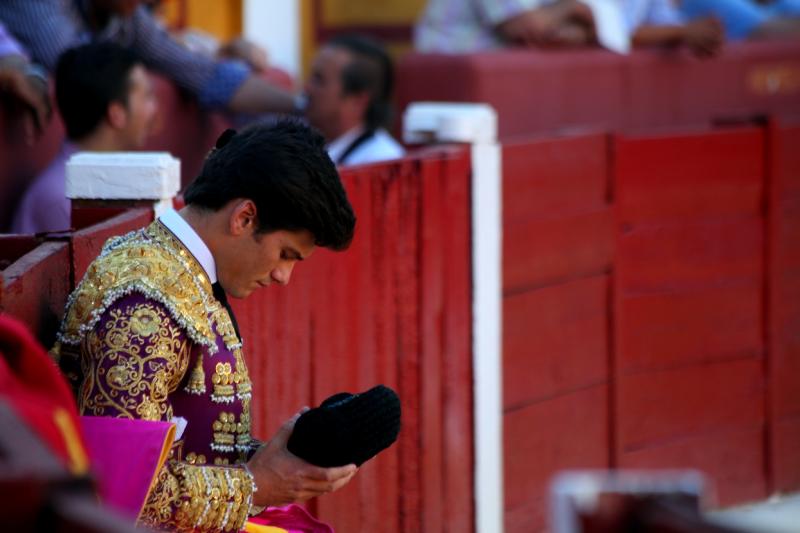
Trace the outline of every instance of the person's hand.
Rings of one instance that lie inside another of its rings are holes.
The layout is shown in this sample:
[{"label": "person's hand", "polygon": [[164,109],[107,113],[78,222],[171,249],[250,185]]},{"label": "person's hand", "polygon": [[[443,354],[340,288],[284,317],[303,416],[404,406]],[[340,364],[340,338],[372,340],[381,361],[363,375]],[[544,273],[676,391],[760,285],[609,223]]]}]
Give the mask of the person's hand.
[{"label": "person's hand", "polygon": [[684,41],[687,47],[696,55],[700,57],[710,57],[716,55],[719,51],[723,43],[723,30],[719,21],[714,18],[704,18],[691,21],[686,24]]},{"label": "person's hand", "polygon": [[497,29],[505,39],[515,44],[526,46],[574,46],[590,43],[594,33],[594,22],[591,10],[584,4],[576,0],[561,0],[551,4],[523,12],[501,23]]},{"label": "person's hand", "polygon": [[227,58],[240,59],[248,63],[253,70],[260,72],[266,71],[269,66],[268,55],[265,49],[243,38],[238,38],[232,40],[220,48],[218,52],[218,57]]},{"label": "person's hand", "polygon": [[253,498],[253,504],[261,506],[270,506],[301,502],[337,490],[349,482],[358,470],[355,465],[330,468],[317,467],[306,462],[289,452],[286,446],[295,423],[302,411],[283,425],[271,440],[259,449],[248,462],[247,466],[254,477],[257,488]]},{"label": "person's hand", "polygon": [[22,111],[22,121],[25,138],[28,144],[32,144],[37,136],[42,133],[50,118],[51,110],[47,84],[42,80],[26,74],[18,65],[0,65],[0,93],[9,94]]}]

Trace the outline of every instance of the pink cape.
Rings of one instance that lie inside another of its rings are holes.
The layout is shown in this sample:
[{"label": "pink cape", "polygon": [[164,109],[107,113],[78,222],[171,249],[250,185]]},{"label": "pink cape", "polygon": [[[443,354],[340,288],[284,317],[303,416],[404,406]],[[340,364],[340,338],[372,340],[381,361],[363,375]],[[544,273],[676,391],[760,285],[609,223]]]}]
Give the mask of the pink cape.
[{"label": "pink cape", "polygon": [[83,416],[80,421],[86,441],[93,472],[97,481],[101,500],[105,504],[133,520],[137,520],[144,505],[149,491],[157,473],[165,461],[174,439],[175,431],[174,424],[167,422],[135,420],[120,418]]},{"label": "pink cape", "polygon": [[[80,419],[93,471],[97,481],[101,502],[133,520],[138,520],[156,475],[165,462],[175,437],[175,425],[168,422],[133,420],[121,418],[84,416]],[[257,516],[250,519],[243,530],[249,533],[334,533],[333,528],[315,519],[304,508],[291,504],[285,506],[268,508]]]}]

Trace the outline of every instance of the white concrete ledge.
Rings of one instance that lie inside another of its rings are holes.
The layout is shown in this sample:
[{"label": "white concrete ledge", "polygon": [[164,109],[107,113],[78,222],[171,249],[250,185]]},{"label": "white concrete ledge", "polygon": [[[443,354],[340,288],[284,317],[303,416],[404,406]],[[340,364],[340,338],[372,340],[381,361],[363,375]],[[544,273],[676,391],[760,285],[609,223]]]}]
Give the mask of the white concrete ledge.
[{"label": "white concrete ledge", "polygon": [[489,104],[479,103],[415,102],[409,105],[404,114],[403,122],[404,126],[403,137],[405,142],[409,144],[421,144],[431,142],[485,143],[497,142],[497,113]]},{"label": "white concrete ledge", "polygon": [[71,156],[66,167],[66,197],[73,199],[112,200],[162,200],[174,197],[180,189],[180,161],[165,152],[82,152]]}]

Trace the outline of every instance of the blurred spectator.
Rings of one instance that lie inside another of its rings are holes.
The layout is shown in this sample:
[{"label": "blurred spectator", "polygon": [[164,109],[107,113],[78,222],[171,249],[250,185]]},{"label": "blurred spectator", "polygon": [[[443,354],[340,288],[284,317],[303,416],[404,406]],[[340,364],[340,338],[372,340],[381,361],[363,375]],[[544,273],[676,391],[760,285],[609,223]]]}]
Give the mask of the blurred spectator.
[{"label": "blurred spectator", "polygon": [[749,39],[800,37],[800,0],[779,0],[759,2],[752,0],[680,0],[680,7],[682,14],[688,19],[693,19],[712,16],[718,18],[722,23],[726,38],[731,41]]},{"label": "blurred spectator", "polygon": [[46,74],[43,70],[30,62],[21,47],[6,30],[0,21],[0,96],[10,104],[13,114],[21,113],[26,140],[31,143],[37,134],[41,133],[49,119],[51,111]]},{"label": "blurred spectator", "polygon": [[[265,72],[269,66],[268,54],[263,48],[248,40],[240,37],[223,44],[212,34],[193,28],[189,28],[170,32],[174,38],[192,52],[203,54],[210,58],[225,59],[239,59],[247,63],[250,68],[257,72]],[[142,4],[158,19],[163,15],[164,0],[142,0]]]},{"label": "blurred spectator", "polygon": [[65,195],[65,171],[67,159],[77,151],[125,151],[139,149],[143,146],[151,129],[156,110],[156,103],[150,79],[143,65],[132,51],[111,43],[95,43],[68,50],[61,56],[56,69],[56,100],[65,125],[67,137],[57,157],[32,183],[19,206],[14,218],[12,229],[14,233],[31,233],[66,230],[70,227],[70,202]]},{"label": "blurred spectator", "polygon": [[497,48],[507,45],[536,46],[566,46],[585,45],[591,42],[593,21],[591,9],[576,0],[429,0],[425,9],[415,29],[415,45],[418,50],[424,52],[455,53],[467,53]]},{"label": "blurred spectator", "polygon": [[29,50],[33,58],[49,69],[54,68],[60,54],[66,49],[91,40],[111,41],[134,50],[141,58],[145,65],[171,79],[179,86],[195,94],[205,108],[223,108],[240,113],[293,112],[296,108],[296,100],[293,95],[270,84],[258,76],[254,75],[246,64],[237,60],[214,60],[186,49],[162,29],[140,0],[3,0],[0,4],[0,20],[4,21],[8,28]]},{"label": "blurred spectator", "polygon": [[685,46],[698,57],[707,57],[715,55],[723,44],[722,26],[717,19],[712,17],[703,17],[686,23],[671,0],[623,0],[622,9],[628,31],[631,37],[631,44],[635,47],[664,46]]},{"label": "blurred spectator", "polygon": [[328,141],[328,154],[337,165],[367,163],[402,157],[405,151],[385,129],[391,114],[391,94],[393,87],[393,67],[390,57],[380,45],[362,36],[351,35],[336,37],[322,47],[313,62],[311,76],[306,85],[308,99],[306,113],[311,124],[320,130]]},{"label": "blurred spectator", "polygon": [[[460,0],[430,0],[416,28],[415,43],[418,50],[425,52],[456,53],[481,51],[505,46],[570,47],[596,45],[595,16],[590,2],[583,3],[577,0],[469,0],[469,7],[465,9]],[[705,56],[714,54],[722,44],[721,29],[714,19],[703,19],[685,25],[676,7],[668,0],[621,0],[614,5],[622,23],[621,31],[628,32],[622,38],[637,47],[685,45],[698,55]]]}]

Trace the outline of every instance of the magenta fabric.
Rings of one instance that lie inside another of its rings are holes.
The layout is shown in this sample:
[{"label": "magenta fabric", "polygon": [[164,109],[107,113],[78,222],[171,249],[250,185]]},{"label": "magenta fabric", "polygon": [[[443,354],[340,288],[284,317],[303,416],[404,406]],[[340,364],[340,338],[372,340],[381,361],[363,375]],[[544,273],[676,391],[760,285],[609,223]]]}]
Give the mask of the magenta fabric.
[{"label": "magenta fabric", "polygon": [[93,471],[97,479],[101,500],[110,507],[135,520],[143,507],[150,487],[159,467],[159,461],[171,428],[174,424],[167,422],[135,420],[107,417],[97,417],[81,416],[81,424],[85,437]]},{"label": "magenta fabric", "polygon": [[286,529],[290,533],[334,533],[334,529],[330,526],[314,518],[303,508],[294,504],[278,507],[269,507],[260,514],[248,521],[257,524],[264,525]]}]

